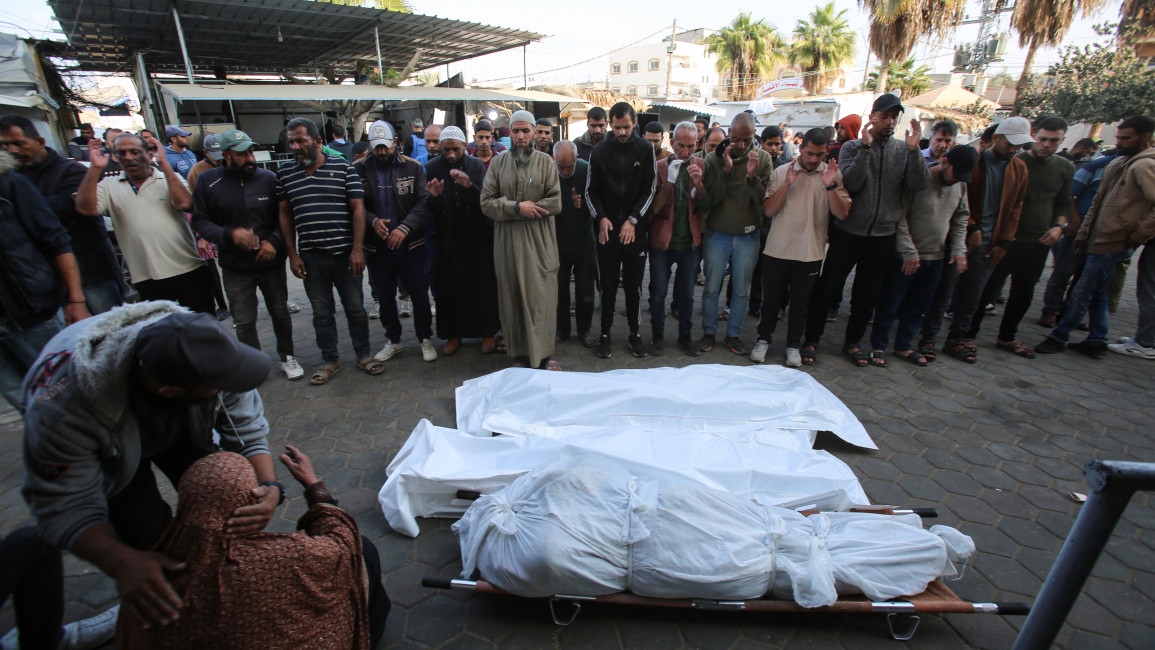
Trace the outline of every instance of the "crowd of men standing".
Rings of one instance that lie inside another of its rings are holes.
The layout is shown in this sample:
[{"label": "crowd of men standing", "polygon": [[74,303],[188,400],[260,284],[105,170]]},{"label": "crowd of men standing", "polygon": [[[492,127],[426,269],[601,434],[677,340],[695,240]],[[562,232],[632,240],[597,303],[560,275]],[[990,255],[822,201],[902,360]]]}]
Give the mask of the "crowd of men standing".
[{"label": "crowd of men standing", "polygon": [[[285,267],[305,284],[321,363],[307,373],[312,384],[324,383],[341,369],[334,291],[344,309],[357,368],[375,376],[402,350],[402,316],[410,314],[423,359],[435,361],[434,317],[444,356],[458,353],[464,339],[481,339],[481,353],[506,351],[515,366],[560,370],[554,345],[573,336],[604,359],[616,351],[611,335],[620,286],[628,332],[625,349],[636,357],[665,354],[667,309],[677,321],[676,347],[693,358],[719,345],[764,363],[779,319],[786,320],[785,364],[812,365],[853,271],[849,310],[838,351],[856,366],[885,366],[890,356],[924,367],[941,352],[974,364],[983,321],[1010,283],[994,346],[1023,358],[1072,348],[1096,357],[1111,351],[1155,360],[1155,254],[1144,253],[1139,264],[1140,327],[1133,338],[1108,347],[1107,323],[1133,250],[1155,234],[1155,166],[1151,118],[1139,116],[1119,124],[1115,149],[1096,159],[1093,141],[1059,153],[1068,126],[1060,117],[1009,118],[987,129],[975,147],[957,144],[958,126],[941,121],[924,140],[918,121],[902,126],[900,99],[887,93],[875,101],[864,125],[858,116],[845,117],[834,127],[793,134],[786,125],[759,127],[752,112],[739,113],[725,131],[700,119],[666,128],[652,120],[643,126],[629,103],[589,110],[584,135],[553,144],[553,124],[521,109],[501,129],[482,119],[469,143],[461,127],[413,124],[413,134],[403,139],[390,122],[376,121],[355,145],[338,125],[323,129],[305,117],[287,122],[283,144],[294,157],[274,172],[256,166],[252,138],[237,129],[205,138],[202,161],[188,148],[190,132],[169,126],[164,145],[151,133],[107,132],[101,141],[89,129],[69,144],[70,158],[51,150],[30,122],[14,115],[0,118],[4,157],[0,185],[8,201],[6,282],[0,285],[0,328],[5,333],[0,389],[11,404],[21,406],[20,381],[45,342],[66,325],[117,306],[129,286],[145,300],[170,300],[195,311],[232,315],[238,340],[259,349],[257,292],[265,299],[283,372],[292,380],[307,375],[295,358]],[[1039,323],[1053,331],[1033,348],[1017,337],[1050,253],[1056,260]],[[123,284],[103,217],[109,218],[132,285]],[[380,318],[387,341],[379,352],[370,350],[370,317]],[[646,270],[651,330],[644,339],[641,310]],[[694,338],[694,283],[703,284],[698,338]],[[752,344],[742,337],[747,313],[759,318]],[[367,270],[375,307],[368,311],[361,283]],[[595,294],[600,291],[600,328],[593,331]],[[1089,331],[1083,342],[1069,343],[1073,330]],[[938,339],[946,318],[952,320],[941,348]]]}]

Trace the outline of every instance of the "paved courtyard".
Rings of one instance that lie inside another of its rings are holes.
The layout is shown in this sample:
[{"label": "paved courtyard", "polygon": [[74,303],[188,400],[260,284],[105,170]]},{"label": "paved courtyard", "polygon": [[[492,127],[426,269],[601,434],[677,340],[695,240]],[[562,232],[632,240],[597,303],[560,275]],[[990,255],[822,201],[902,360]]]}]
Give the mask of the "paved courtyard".
[{"label": "paved courtyard", "polygon": [[[889,368],[856,369],[828,347],[808,372],[850,406],[880,447],[870,452],[820,437],[820,444],[853,467],[872,501],[906,507],[938,507],[941,522],[973,536],[980,554],[963,579],[950,584],[961,598],[972,601],[1033,601],[1080,507],[1068,494],[1086,491],[1081,468],[1091,458],[1155,461],[1155,364],[1116,355],[1097,361],[1069,352],[1028,362],[993,348],[996,319],[987,319],[977,365],[969,366],[944,356],[924,370],[892,359]],[[395,648],[883,648],[903,645],[890,639],[883,616],[723,614],[681,610],[586,606],[572,626],[554,626],[546,602],[421,588],[423,576],[457,577],[462,563],[449,520],[423,520],[421,536],[413,539],[391,532],[375,502],[389,462],[421,418],[442,426],[455,426],[454,391],[464,380],[507,367],[506,357],[481,355],[474,340],[454,356],[423,363],[407,318],[405,353],[388,362],[384,376],[370,377],[354,369],[347,336],[342,337],[343,371],[319,388],[273,375],[262,388],[274,446],[291,442],[311,455],[318,473],[380,551],[386,587],[394,604],[382,647]],[[1131,503],[1057,641],[1061,648],[1155,648],[1155,510],[1150,495],[1138,494]],[[982,615],[926,615],[908,648],[1009,648],[1025,618]],[[616,317],[614,358],[602,360],[573,340],[558,346],[558,359],[567,370],[590,372],[707,363],[748,364],[721,347],[694,360],[681,355],[668,337],[665,357],[635,359],[626,351],[624,318]],[[21,425],[11,410],[0,411],[0,535],[29,522],[21,494]],[[66,620],[92,615],[117,602],[114,583],[85,562],[66,556]],[[320,360],[314,348],[310,311],[299,281],[290,278],[291,299],[303,307],[293,318],[300,361],[306,368]],[[272,529],[289,532],[306,507],[299,490],[277,463],[291,498],[278,512]],[[1133,332],[1136,308],[1132,282],[1112,323],[1112,337]],[[1020,336],[1032,346],[1046,334],[1036,326],[1038,299]],[[837,322],[828,327],[828,341],[841,337],[847,304]],[[0,611],[0,632],[13,625],[11,605]],[[262,343],[271,351],[273,340],[267,319],[261,325]],[[780,362],[784,345],[779,337],[767,359]],[[752,344],[755,318],[746,319],[743,339]],[[382,328],[373,322],[374,349],[384,344]],[[648,314],[643,307],[643,333],[648,335]]]}]

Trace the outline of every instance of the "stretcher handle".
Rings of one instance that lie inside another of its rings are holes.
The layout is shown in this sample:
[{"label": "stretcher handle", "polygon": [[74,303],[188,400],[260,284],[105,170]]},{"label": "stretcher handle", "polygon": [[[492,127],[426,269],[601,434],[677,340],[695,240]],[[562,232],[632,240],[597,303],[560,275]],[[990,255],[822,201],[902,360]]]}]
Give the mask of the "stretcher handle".
[{"label": "stretcher handle", "polygon": [[464,500],[475,501],[481,497],[481,493],[479,491],[459,490],[456,493],[455,498],[460,500]]},{"label": "stretcher handle", "polygon": [[422,586],[426,588],[439,589],[451,589],[452,585],[452,580],[448,578],[430,577],[422,577]]},{"label": "stretcher handle", "polygon": [[910,508],[910,512],[924,518],[936,518],[939,516],[937,508]]},{"label": "stretcher handle", "polygon": [[999,602],[995,604],[998,606],[998,614],[1003,615],[1027,615],[1031,612],[1031,607],[1028,603],[1022,602]]}]

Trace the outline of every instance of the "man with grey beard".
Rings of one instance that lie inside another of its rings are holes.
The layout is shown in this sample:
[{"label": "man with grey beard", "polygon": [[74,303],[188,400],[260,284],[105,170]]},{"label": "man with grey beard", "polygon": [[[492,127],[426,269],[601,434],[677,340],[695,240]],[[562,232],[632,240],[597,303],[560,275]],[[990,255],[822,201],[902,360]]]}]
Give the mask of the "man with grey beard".
[{"label": "man with grey beard", "polygon": [[554,216],[561,211],[561,193],[557,168],[550,156],[534,149],[533,136],[536,120],[529,111],[519,110],[511,116],[512,149],[494,158],[485,177],[481,194],[482,211],[494,222],[494,257],[498,288],[498,305],[508,353],[515,367],[536,367],[552,370],[562,369],[553,356],[555,344],[558,258]]}]

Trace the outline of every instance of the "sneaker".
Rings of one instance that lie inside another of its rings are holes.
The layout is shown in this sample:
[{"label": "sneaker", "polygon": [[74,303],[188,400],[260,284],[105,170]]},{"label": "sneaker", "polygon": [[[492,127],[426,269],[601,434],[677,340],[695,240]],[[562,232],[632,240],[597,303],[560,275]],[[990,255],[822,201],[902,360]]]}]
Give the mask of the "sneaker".
[{"label": "sneaker", "polygon": [[281,364],[281,369],[289,380],[297,380],[303,378],[305,372],[292,355],[287,355],[285,359]]},{"label": "sneaker", "polygon": [[836,306],[828,309],[826,317],[827,322],[834,322],[837,320],[838,312],[838,307]]},{"label": "sneaker", "polygon": [[737,355],[745,355],[749,354],[749,350],[744,344],[739,337],[730,337],[728,336],[724,338],[725,345],[729,346],[731,352]]},{"label": "sneaker", "polygon": [[380,352],[375,355],[374,359],[380,362],[384,362],[399,354],[403,351],[403,345],[399,342],[387,342]]},{"label": "sneaker", "polygon": [[380,303],[375,301],[371,310],[368,315],[369,319],[377,320],[380,316]]},{"label": "sneaker", "polygon": [[794,368],[801,367],[802,361],[799,348],[788,348],[786,351],[786,357],[785,366]]},{"label": "sneaker", "polygon": [[62,627],[63,637],[57,647],[62,650],[87,650],[100,647],[111,641],[115,634],[120,606],[119,604],[102,613],[92,617],[66,624]]},{"label": "sneaker", "polygon": [[422,339],[420,342],[420,347],[424,361],[429,362],[436,361],[438,358],[438,354],[431,340],[432,339]]},{"label": "sneaker", "polygon": [[700,352],[708,352],[712,350],[715,344],[715,335],[705,334],[699,339],[697,346]]},{"label": "sneaker", "polygon": [[1090,342],[1084,341],[1069,344],[1067,347],[1071,350],[1084,354],[1093,358],[1102,358],[1107,356],[1108,349],[1105,341],[1095,342]]},{"label": "sneaker", "polygon": [[1053,329],[1057,324],[1059,313],[1054,311],[1043,311],[1037,322],[1038,325],[1046,329]]},{"label": "sneaker", "polygon": [[984,309],[986,315],[993,316],[998,315],[998,311],[994,304],[987,304]]},{"label": "sneaker", "polygon": [[953,316],[954,316],[952,311],[945,311],[943,315],[945,319],[952,320],[953,320]]},{"label": "sneaker", "polygon": [[1063,352],[1067,347],[1067,345],[1048,336],[1048,337],[1035,347],[1034,350],[1036,353],[1047,354],[1053,354]]},{"label": "sneaker", "polygon": [[688,338],[684,339],[679,339],[678,344],[685,355],[692,357],[697,357],[701,353],[697,344],[692,341]]},{"label": "sneaker", "polygon": [[230,313],[228,309],[221,308],[216,310],[216,316],[220,322],[228,319],[230,317]]},{"label": "sneaker", "polygon": [[640,335],[635,333],[636,334],[630,334],[628,338],[628,344],[634,357],[641,358],[647,356],[647,350]]},{"label": "sneaker", "polygon": [[1122,336],[1118,338],[1118,343],[1122,344],[1126,344],[1132,342],[1134,339],[1131,337],[1126,336]]},{"label": "sneaker", "polygon": [[664,352],[664,342],[662,338],[651,339],[648,350],[649,354],[656,357],[662,356]]},{"label": "sneaker", "polygon": [[595,354],[600,358],[607,359],[612,356],[612,345],[610,335],[604,334],[600,336],[599,341],[595,350]]},{"label": "sneaker", "polygon": [[411,300],[407,299],[403,299],[398,301],[398,311],[400,317],[408,317],[412,316]]},{"label": "sneaker", "polygon": [[1109,351],[1134,357],[1147,360],[1155,360],[1155,347],[1145,347],[1135,342],[1128,337],[1122,337],[1128,340],[1119,344],[1111,344],[1106,347]]},{"label": "sneaker", "polygon": [[758,338],[749,356],[750,361],[757,363],[764,363],[769,347],[769,342],[763,339]]},{"label": "sneaker", "polygon": [[287,302],[287,309],[289,313],[297,313],[300,311],[300,307],[295,303],[291,302]]}]

